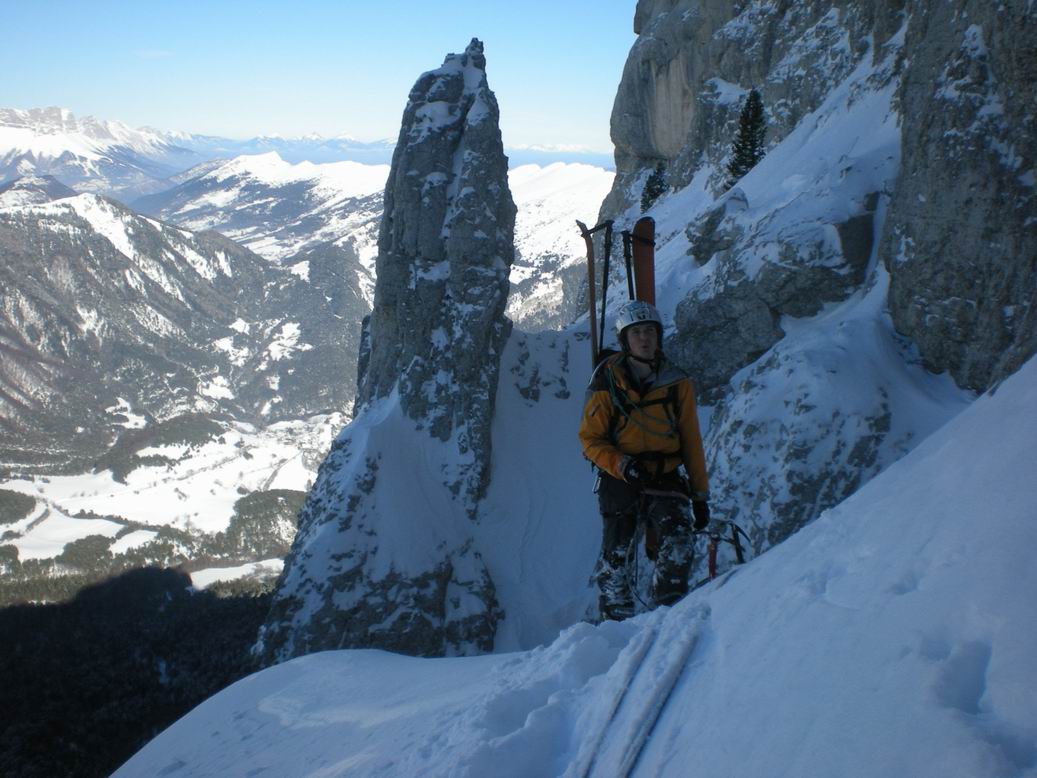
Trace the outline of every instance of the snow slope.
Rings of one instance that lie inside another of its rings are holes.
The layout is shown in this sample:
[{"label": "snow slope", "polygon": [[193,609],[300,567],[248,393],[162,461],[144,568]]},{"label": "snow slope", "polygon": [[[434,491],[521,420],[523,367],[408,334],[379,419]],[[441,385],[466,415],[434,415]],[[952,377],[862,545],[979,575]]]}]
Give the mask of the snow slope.
[{"label": "snow slope", "polygon": [[555,163],[544,167],[526,164],[509,170],[509,184],[517,209],[515,232],[515,257],[510,274],[511,292],[506,313],[521,328],[532,331],[558,328],[569,323],[572,317],[566,306],[563,271],[575,265],[583,266],[586,248],[575,223],[577,219],[593,224],[601,202],[608,193],[614,180],[614,172],[590,165]]},{"label": "snow slope", "polygon": [[[274,150],[263,154],[240,156],[213,167],[171,189],[134,202],[135,208],[192,230],[214,229],[272,261],[279,261],[319,244],[352,238],[362,261],[372,273],[381,195],[389,169],[389,165],[369,165],[348,161],[319,164],[304,161],[296,164],[287,163]],[[377,203],[367,202],[372,195],[378,195]]]},{"label": "snow slope", "polygon": [[575,624],[549,644],[526,652],[469,658],[414,659],[376,651],[338,651],[306,656],[248,677],[202,704],[138,753],[116,775],[167,775],[472,776],[625,775],[680,776],[692,774],[735,776],[1037,776],[1037,623],[1033,618],[1037,573],[1030,556],[1037,545],[1037,492],[1032,467],[1037,458],[1037,360],[1031,360],[1014,376],[980,399],[848,500],[778,547],[680,602],[624,623]]}]

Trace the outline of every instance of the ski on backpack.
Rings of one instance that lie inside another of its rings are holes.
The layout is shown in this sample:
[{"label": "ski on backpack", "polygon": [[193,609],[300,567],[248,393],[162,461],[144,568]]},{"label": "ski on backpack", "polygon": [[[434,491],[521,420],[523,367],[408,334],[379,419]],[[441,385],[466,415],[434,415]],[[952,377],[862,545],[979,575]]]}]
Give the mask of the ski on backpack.
[{"label": "ski on backpack", "polygon": [[[590,229],[581,221],[575,220],[585,242],[587,255],[588,310],[592,357],[592,364],[596,367],[603,356],[608,287],[613,235],[613,220],[607,220]],[[655,305],[654,250],[655,223],[652,217],[642,217],[635,224],[632,231],[624,230],[622,234],[625,265],[629,300],[640,300]],[[595,252],[593,239],[594,233],[605,230],[600,315],[597,310],[597,277]]]},{"label": "ski on backpack", "polygon": [[[612,244],[613,220],[607,220],[590,229],[582,222],[577,220],[576,223],[586,244],[587,256],[588,302],[589,323],[591,340],[592,364],[595,368],[603,356],[604,334],[606,312],[609,266]],[[600,230],[605,230],[604,243],[604,263],[602,279],[602,300],[600,316],[600,333],[598,326],[598,318],[596,302],[596,290],[597,286],[593,235]]]},{"label": "ski on backpack", "polygon": [[655,305],[655,275],[654,270],[655,256],[655,220],[651,217],[642,217],[635,224],[630,236],[632,245],[634,285],[635,299]]}]

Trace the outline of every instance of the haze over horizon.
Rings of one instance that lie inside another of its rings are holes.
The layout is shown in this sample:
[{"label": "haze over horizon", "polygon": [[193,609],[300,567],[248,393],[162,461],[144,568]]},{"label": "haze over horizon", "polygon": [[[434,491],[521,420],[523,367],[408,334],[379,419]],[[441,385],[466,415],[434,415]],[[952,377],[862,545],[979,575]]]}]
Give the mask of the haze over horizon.
[{"label": "haze over horizon", "polygon": [[477,36],[486,46],[488,78],[500,104],[505,146],[612,153],[608,124],[617,83],[633,39],[634,1],[604,4],[531,2],[516,6],[475,6],[462,0],[446,0],[433,7],[403,2],[361,5],[305,0],[292,5],[291,12],[271,0],[206,4],[194,0],[174,6],[140,6],[114,0],[86,5],[64,0],[43,4],[17,4],[7,9],[8,43],[0,53],[0,66],[19,76],[5,88],[4,107],[25,109],[60,106],[82,116],[121,121],[131,126],[239,138],[258,136],[348,135],[362,141],[395,140],[407,95],[416,78]]}]

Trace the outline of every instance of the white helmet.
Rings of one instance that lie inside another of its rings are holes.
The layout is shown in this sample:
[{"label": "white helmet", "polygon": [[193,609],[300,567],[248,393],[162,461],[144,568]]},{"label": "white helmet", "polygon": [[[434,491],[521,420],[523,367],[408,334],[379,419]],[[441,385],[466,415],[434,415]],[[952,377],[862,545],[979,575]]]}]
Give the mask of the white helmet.
[{"label": "white helmet", "polygon": [[661,318],[656,308],[645,301],[634,300],[624,304],[619,310],[615,323],[616,332],[621,344],[625,345],[623,337],[623,331],[630,326],[646,322],[653,322],[657,327],[660,343],[662,338],[663,327]]}]

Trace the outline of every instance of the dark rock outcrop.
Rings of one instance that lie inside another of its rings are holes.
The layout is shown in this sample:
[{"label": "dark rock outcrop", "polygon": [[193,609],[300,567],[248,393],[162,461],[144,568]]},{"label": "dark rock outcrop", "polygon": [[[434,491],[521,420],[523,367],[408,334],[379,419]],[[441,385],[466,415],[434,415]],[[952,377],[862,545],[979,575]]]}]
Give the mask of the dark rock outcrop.
[{"label": "dark rock outcrop", "polygon": [[890,308],[896,328],[916,341],[926,365],[936,372],[948,370],[960,385],[980,391],[1014,371],[1037,350],[1036,290],[1037,286],[1037,124],[1037,45],[1033,33],[1037,12],[1033,3],[944,2],[928,0],[911,3],[906,47],[912,54],[900,88],[903,152],[902,167],[883,235],[882,254],[892,277]]}]

